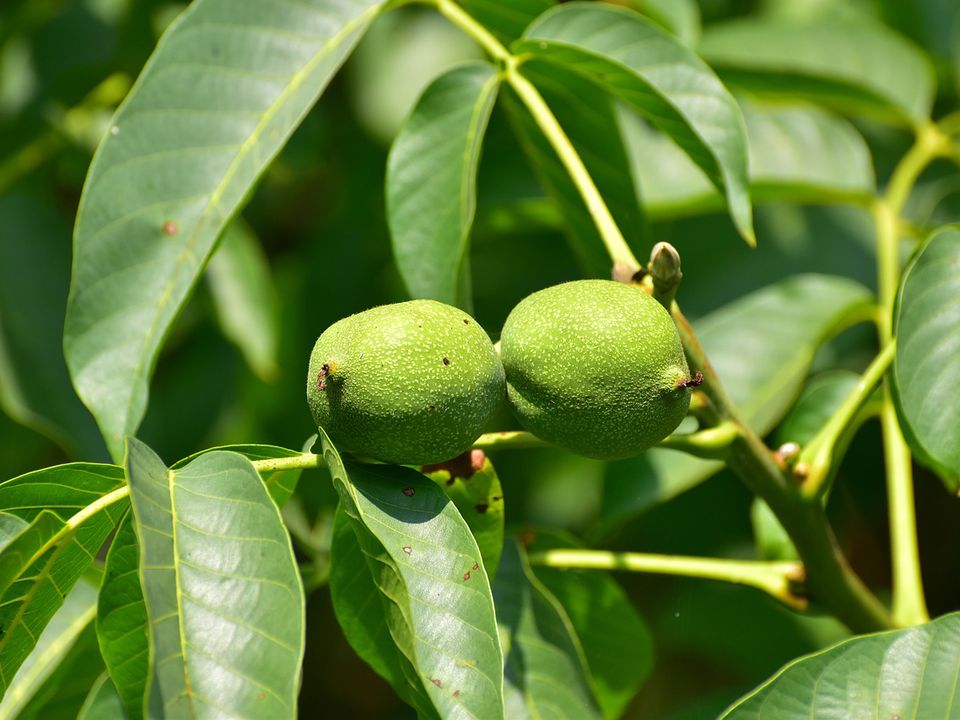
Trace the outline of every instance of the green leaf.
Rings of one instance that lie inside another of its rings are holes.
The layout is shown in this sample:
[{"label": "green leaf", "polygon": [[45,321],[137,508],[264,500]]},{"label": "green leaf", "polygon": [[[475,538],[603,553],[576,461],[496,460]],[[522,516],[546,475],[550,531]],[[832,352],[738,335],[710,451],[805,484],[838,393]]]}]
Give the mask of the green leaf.
[{"label": "green leaf", "polygon": [[[752,293],[692,323],[702,346],[743,418],[761,435],[768,434],[793,403],[807,374],[817,349],[826,340],[844,328],[870,317],[872,298],[868,290],[854,281],[836,276],[808,274],[795,276]],[[722,463],[694,458],[675,451],[654,448],[635,458],[608,464],[602,515],[606,525],[616,525],[698,484],[721,469]]]},{"label": "green leaf", "polygon": [[[260,444],[232,444],[212,448],[195,453],[173,464],[172,469],[178,469],[207,453],[215,451],[225,451],[239,454],[252,461],[300,456],[302,452],[272,445]],[[262,480],[275,504],[282,508],[295,491],[302,471],[297,469],[266,472],[261,474]],[[314,436],[305,443],[305,449],[312,446],[316,436]]]},{"label": "green leaf", "polygon": [[799,23],[773,19],[745,19],[712,26],[704,34],[698,51],[713,66],[719,69],[726,80],[755,92],[777,97],[806,98],[851,112],[864,112],[890,120],[918,125],[929,116],[935,89],[933,67],[921,49],[881,24],[866,17],[833,17]]},{"label": "green leaf", "polygon": [[373,574],[367,570],[368,560],[353,528],[353,522],[339,505],[335,514],[330,553],[329,589],[337,621],[347,640],[358,656],[391,685],[399,697],[423,717],[434,718],[439,717],[411,663],[394,640],[388,625],[388,617],[382,599],[382,592]]},{"label": "green leaf", "polygon": [[[532,572],[559,602],[568,616],[582,646],[592,688],[605,718],[619,718],[653,668],[654,652],[650,631],[636,611],[630,599],[611,574],[603,571],[537,566]],[[571,537],[559,533],[538,531],[528,549],[530,553],[556,548],[574,548],[583,546]]]},{"label": "green leaf", "polygon": [[106,664],[114,690],[121,699],[127,717],[136,720],[143,717],[143,708],[149,674],[148,659],[149,654],[148,619],[139,577],[139,549],[132,516],[129,511],[119,526],[107,554],[98,602],[96,631],[102,656]]},{"label": "green leaf", "polygon": [[214,713],[251,718],[295,718],[296,702],[304,643],[304,596],[291,545],[277,509],[249,460],[236,453],[217,451],[203,454],[180,469],[169,470],[145,444],[129,438],[126,464],[135,529],[140,545],[140,580],[145,600],[150,633],[149,684],[145,713],[151,715],[199,717]]},{"label": "green leaf", "polygon": [[695,48],[701,35],[701,19],[699,7],[694,0],[631,0],[629,4],[633,6],[637,11],[649,17],[662,27],[676,36],[687,46]]},{"label": "green leaf", "polygon": [[917,253],[903,274],[894,320],[897,349],[893,371],[895,399],[905,435],[918,459],[938,472],[950,492],[960,495],[960,405],[951,399],[960,380],[960,247],[960,228],[954,227],[935,232]]},{"label": "green leaf", "polygon": [[755,243],[750,199],[747,184],[747,147],[743,119],[735,101],[709,67],[684,45],[635,12],[595,3],[570,3],[544,14],[527,29],[522,40],[514,44],[514,51],[564,65],[588,77],[638,110],[658,128],[674,140],[703,171],[714,185],[724,192],[731,217],[744,239],[751,244]]},{"label": "green leaf", "polygon": [[469,238],[476,205],[476,174],[483,138],[500,84],[499,73],[488,62],[471,62],[454,68],[438,78],[427,88],[395,140],[389,154],[386,179],[387,214],[397,266],[412,297],[424,297],[470,309],[472,305],[468,256]]},{"label": "green leaf", "polygon": [[512,40],[520,36],[529,23],[542,13],[555,6],[557,0],[460,0],[459,4],[482,25],[493,32],[503,41]]},{"label": "green leaf", "polygon": [[90,690],[86,700],[78,714],[76,720],[127,720],[122,703],[107,673],[103,673]]},{"label": "green leaf", "polygon": [[65,526],[65,522],[56,513],[49,510],[42,510],[28,525],[7,543],[3,553],[0,557],[0,596],[35,563],[49,548],[49,543]]},{"label": "green leaf", "polygon": [[729,708],[721,717],[725,720],[749,720],[767,718],[786,720],[817,718],[953,718],[960,707],[960,687],[957,683],[957,670],[960,666],[960,614],[953,613],[921,626],[849,639],[821,652],[806,656],[787,665],[768,681]]},{"label": "green leaf", "polygon": [[[126,504],[122,502],[103,507],[86,519],[72,535],[48,550],[27,568],[0,597],[0,694],[6,691],[7,683],[33,649],[40,634],[62,604],[65,596],[88,567],[124,512]],[[123,473],[119,467],[90,463],[73,463],[31,472],[0,484],[0,509],[31,523],[42,513],[54,513],[62,525],[78,512],[123,484]]]},{"label": "green leaf", "polygon": [[33,651],[23,663],[10,683],[0,705],[0,718],[41,718],[53,720],[57,718],[74,718],[82,703],[90,684],[102,670],[93,626],[96,610],[97,589],[92,583],[80,580],[68,594],[63,604],[40,635]]},{"label": "green leaf", "polygon": [[576,720],[598,719],[602,717],[592,695],[583,654],[570,621],[560,604],[530,570],[524,553],[514,540],[505,544],[498,575],[494,587],[494,595],[505,657],[504,674],[506,715],[510,718],[545,717]]},{"label": "green leaf", "polygon": [[[587,168],[629,245],[641,256],[649,243],[619,126],[611,98],[593,83],[569,69],[541,62],[531,62],[524,65],[523,74],[535,84],[567,134]],[[565,221],[570,243],[584,272],[591,276],[609,278],[611,262],[592,218],[579,192],[551,146],[519,99],[508,87],[503,95],[510,122],[543,187],[551,197]]]},{"label": "green leaf", "polygon": [[482,451],[474,450],[453,461],[435,466],[424,467],[422,471],[439,485],[453,502],[470,529],[478,546],[488,578],[495,578],[504,541],[504,503],[503,492],[499,478],[491,461]]},{"label": "green leaf", "polygon": [[0,563],[4,558],[4,554],[6,550],[22,531],[29,527],[29,524],[18,516],[4,512],[0,512]]},{"label": "green leaf", "polygon": [[[365,563],[349,567],[357,576],[364,567],[371,578],[360,578],[356,587],[368,590],[375,584],[377,591],[364,597],[348,595],[347,602],[369,602],[380,607],[368,613],[383,616],[400,657],[379,646],[382,660],[370,663],[390,681],[400,696],[415,706],[422,715],[447,717],[461,714],[487,718],[503,718],[502,659],[490,586],[476,541],[452,502],[435,483],[414,470],[399,466],[344,463],[324,431],[320,431],[321,448]],[[343,561],[334,550],[331,584],[342,583]]]},{"label": "green leaf", "polygon": [[123,455],[123,437],[136,430],[146,410],[149,378],[166,333],[202,271],[221,231],[382,6],[384,0],[354,0],[334,4],[313,0],[296,3],[236,3],[229,0],[197,0],[169,26],[131,92],[117,112],[89,170],[76,221],[73,281],[68,304],[64,340],[67,362],[78,394],[92,411],[115,459]]},{"label": "green leaf", "polygon": [[93,419],[77,398],[71,386],[62,351],[62,332],[70,263],[69,230],[53,204],[25,196],[12,195],[0,198],[0,317],[0,406],[11,418],[48,436],[72,455],[98,458],[105,453]]},{"label": "green leaf", "polygon": [[[742,99],[740,103],[746,125],[749,153],[750,192],[754,202],[787,201],[808,203],[846,201],[866,202],[876,189],[870,152],[863,138],[849,122],[827,111],[804,105],[769,105]],[[622,117],[625,138],[645,209],[652,217],[659,219],[722,209],[722,199],[706,177],[670,139],[649,127],[636,113],[624,112]]]},{"label": "green leaf", "polygon": [[267,258],[259,240],[250,228],[239,219],[234,219],[224,232],[207,268],[207,276],[218,320],[223,333],[240,349],[249,367],[260,379],[268,382],[276,379],[279,372],[277,357],[279,302]]}]

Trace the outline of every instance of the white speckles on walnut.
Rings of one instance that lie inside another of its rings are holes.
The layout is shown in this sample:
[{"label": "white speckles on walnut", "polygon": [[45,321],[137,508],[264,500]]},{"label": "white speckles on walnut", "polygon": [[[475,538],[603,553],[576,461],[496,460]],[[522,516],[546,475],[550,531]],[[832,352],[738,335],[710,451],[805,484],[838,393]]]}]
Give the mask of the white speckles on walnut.
[{"label": "white speckles on walnut", "polygon": [[632,456],[652,446],[675,429],[687,412],[691,391],[676,385],[690,376],[676,327],[664,307],[640,289],[603,279],[564,283],[532,294],[516,306],[508,318],[501,335],[501,356],[506,373],[508,398],[522,425],[542,439],[589,457],[606,459]]},{"label": "white speckles on walnut", "polygon": [[[306,394],[315,420],[341,448],[391,463],[419,465],[441,462],[466,451],[476,439],[504,396],[504,373],[500,360],[484,330],[471,318],[457,308],[426,299],[377,307],[344,319],[329,327],[319,338],[311,355]],[[334,369],[324,374],[323,365]]]}]

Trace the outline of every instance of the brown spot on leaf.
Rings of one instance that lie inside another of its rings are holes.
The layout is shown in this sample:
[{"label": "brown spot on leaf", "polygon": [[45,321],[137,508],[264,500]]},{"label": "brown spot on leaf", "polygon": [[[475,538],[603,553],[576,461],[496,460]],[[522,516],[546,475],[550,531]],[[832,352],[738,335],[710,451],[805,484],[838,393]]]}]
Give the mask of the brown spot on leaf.
[{"label": "brown spot on leaf", "polygon": [[163,232],[167,235],[172,236],[178,234],[179,230],[178,224],[171,220],[167,220],[162,227]]},{"label": "brown spot on leaf", "polygon": [[442,360],[442,361],[445,366],[449,366],[450,364],[450,360],[446,357],[445,356]]},{"label": "brown spot on leaf", "polygon": [[460,696],[460,690],[458,689],[456,690],[454,690],[452,694],[452,697],[456,698]]},{"label": "brown spot on leaf", "polygon": [[430,678],[430,680],[436,687],[441,688],[442,688],[442,684],[440,680],[435,678]]},{"label": "brown spot on leaf", "polygon": [[470,572],[466,572],[463,576],[463,580],[466,581],[470,580],[471,576],[471,574]]},{"label": "brown spot on leaf", "polygon": [[494,502],[496,502],[502,500],[502,496],[498,496],[492,496],[491,500]]},{"label": "brown spot on leaf", "polygon": [[257,699],[261,701],[266,699],[266,693],[261,691],[257,696]]},{"label": "brown spot on leaf", "polygon": [[403,546],[402,549],[405,554],[409,555],[413,552],[411,546]]},{"label": "brown spot on leaf", "polygon": [[475,505],[475,509],[478,513],[483,514],[488,510],[489,506],[487,503],[479,503]]},{"label": "brown spot on leaf", "polygon": [[478,571],[479,567],[478,563],[475,562],[472,566],[472,570],[476,571],[477,569]]},{"label": "brown spot on leaf", "polygon": [[412,497],[415,493],[415,488],[411,486],[407,486],[402,489],[402,493],[406,496],[408,497]]},{"label": "brown spot on leaf", "polygon": [[464,317],[463,322],[465,325],[469,325],[469,320],[465,318]]}]

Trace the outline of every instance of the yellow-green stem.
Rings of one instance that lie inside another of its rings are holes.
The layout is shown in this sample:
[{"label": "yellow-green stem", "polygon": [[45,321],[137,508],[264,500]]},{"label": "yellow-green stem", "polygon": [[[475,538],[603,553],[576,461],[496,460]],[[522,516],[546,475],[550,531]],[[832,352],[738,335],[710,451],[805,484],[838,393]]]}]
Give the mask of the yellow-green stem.
[{"label": "yellow-green stem", "polygon": [[[884,380],[881,416],[887,484],[893,572],[893,618],[898,625],[915,625],[929,620],[924,596],[917,543],[912,466],[909,449],[901,431],[893,403],[889,380]],[[919,176],[934,158],[948,154],[952,148],[950,138],[936,125],[929,123],[918,128],[916,141],[894,170],[884,195],[873,207],[876,228],[879,301],[878,332],[882,346],[893,343],[893,314],[901,270],[899,241],[902,210]]]},{"label": "yellow-green stem", "polygon": [[322,456],[314,453],[306,452],[294,456],[278,458],[271,458],[251,461],[254,467],[260,474],[265,473],[289,470],[298,470],[315,468],[324,466],[324,461]]},{"label": "yellow-green stem", "polygon": [[856,385],[815,437],[803,449],[798,460],[797,467],[805,466],[806,472],[802,492],[809,498],[820,497],[825,491],[832,466],[840,459],[835,456],[838,444],[864,404],[881,381],[892,361],[895,353],[895,343],[889,343],[873,360]]},{"label": "yellow-green stem", "polygon": [[765,562],[638,553],[575,549],[558,549],[529,554],[529,564],[560,568],[576,568],[653,573],[716,580],[751,586],[764,591],[795,609],[804,609],[807,603],[805,599],[794,592],[793,588],[803,580],[803,566],[796,562]]}]

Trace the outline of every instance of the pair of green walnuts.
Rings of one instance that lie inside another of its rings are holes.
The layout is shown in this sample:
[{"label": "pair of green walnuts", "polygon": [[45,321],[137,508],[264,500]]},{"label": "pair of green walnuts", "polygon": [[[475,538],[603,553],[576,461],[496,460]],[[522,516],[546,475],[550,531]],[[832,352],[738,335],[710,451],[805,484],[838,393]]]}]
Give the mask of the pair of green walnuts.
[{"label": "pair of green walnuts", "polygon": [[337,321],[318,338],[310,358],[306,395],[314,418],[339,447],[363,456],[395,464],[422,465],[446,461],[466,451],[482,435],[506,397],[521,426],[543,440],[591,458],[610,459],[636,455],[670,434],[684,418],[690,402],[689,372],[675,324],[661,305],[643,290],[613,281],[585,280],[556,285],[528,296],[512,310],[502,330],[499,353],[484,330],[464,311],[435,301],[419,300],[377,307]]}]

